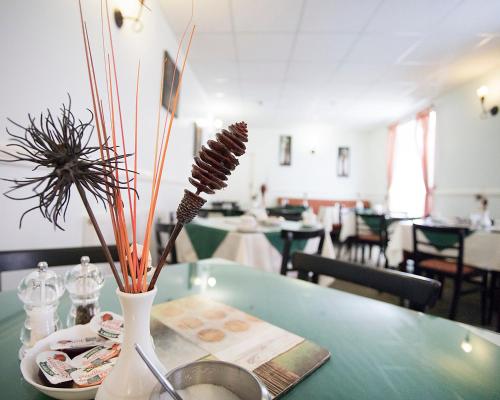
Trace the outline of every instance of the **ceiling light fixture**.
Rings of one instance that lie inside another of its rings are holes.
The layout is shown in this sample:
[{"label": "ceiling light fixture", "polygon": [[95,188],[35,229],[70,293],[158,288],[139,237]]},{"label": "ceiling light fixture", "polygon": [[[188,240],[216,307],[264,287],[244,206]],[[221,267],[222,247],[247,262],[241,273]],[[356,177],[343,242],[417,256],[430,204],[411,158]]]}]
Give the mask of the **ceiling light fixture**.
[{"label": "ceiling light fixture", "polygon": [[489,92],[489,90],[487,86],[482,86],[477,89],[476,93],[480,100],[482,110],[481,114],[481,118],[487,118],[491,113],[491,116],[495,116],[498,112],[500,108],[496,105],[492,107],[488,110],[486,106],[485,105],[485,101],[487,96]]},{"label": "ceiling light fixture", "polygon": [[120,29],[123,25],[125,20],[129,20],[132,21],[132,27],[135,32],[140,32],[143,28],[143,23],[141,20],[142,13],[144,8],[148,6],[145,5],[145,0],[122,0],[118,3],[120,8],[114,8],[114,19],[117,26]]}]

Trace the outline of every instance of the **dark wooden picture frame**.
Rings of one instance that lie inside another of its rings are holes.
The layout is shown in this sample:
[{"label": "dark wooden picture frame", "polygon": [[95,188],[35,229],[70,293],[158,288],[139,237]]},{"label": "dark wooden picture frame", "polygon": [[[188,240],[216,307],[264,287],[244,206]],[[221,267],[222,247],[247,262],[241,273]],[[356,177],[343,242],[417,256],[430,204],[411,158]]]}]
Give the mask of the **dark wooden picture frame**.
[{"label": "dark wooden picture frame", "polygon": [[292,136],[286,135],[281,135],[280,137],[279,148],[279,165],[282,166],[290,166],[292,161]]},{"label": "dark wooden picture frame", "polygon": [[337,176],[340,177],[349,177],[350,173],[350,148],[348,147],[342,146],[344,147],[338,147],[337,162]]},{"label": "dark wooden picture frame", "polygon": [[[162,105],[166,109],[171,113],[173,108],[174,98],[177,88],[179,84],[179,71],[176,67],[173,59],[172,59],[167,51],[165,51],[163,60],[164,64],[163,73]],[[179,102],[174,115],[174,116],[178,118],[179,108]],[[170,93],[172,93],[172,99],[169,104]]]}]

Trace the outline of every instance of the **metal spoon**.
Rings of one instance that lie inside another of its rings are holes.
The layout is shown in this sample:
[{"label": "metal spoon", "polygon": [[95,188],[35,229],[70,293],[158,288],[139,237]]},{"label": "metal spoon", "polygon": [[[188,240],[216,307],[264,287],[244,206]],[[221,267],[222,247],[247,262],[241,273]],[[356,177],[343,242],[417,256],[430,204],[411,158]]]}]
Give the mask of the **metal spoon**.
[{"label": "metal spoon", "polygon": [[139,344],[135,343],[135,348],[138,353],[150,370],[160,383],[168,394],[175,400],[182,400],[181,396],[177,392],[170,382],[169,382],[152,362],[142,349]]}]

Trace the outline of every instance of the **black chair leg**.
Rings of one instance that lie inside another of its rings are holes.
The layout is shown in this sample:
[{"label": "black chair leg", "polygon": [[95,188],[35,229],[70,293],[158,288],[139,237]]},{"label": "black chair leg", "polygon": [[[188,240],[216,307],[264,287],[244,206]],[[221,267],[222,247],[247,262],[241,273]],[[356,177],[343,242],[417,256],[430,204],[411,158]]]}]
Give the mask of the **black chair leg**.
[{"label": "black chair leg", "polygon": [[489,288],[489,302],[487,319],[487,323],[491,324],[492,322],[493,314],[495,303],[495,293],[496,289],[497,273],[496,271],[491,272],[491,276]]},{"label": "black chair leg", "polygon": [[449,314],[449,319],[454,320],[455,320],[457,311],[459,298],[461,293],[461,280],[459,279],[455,279],[454,285],[454,289],[452,301]]},{"label": "black chair leg", "polygon": [[381,247],[377,247],[379,248],[379,252],[377,256],[377,260],[376,265],[378,268],[380,265],[381,257],[383,253],[383,248]]},{"label": "black chair leg", "polygon": [[361,247],[361,263],[364,264],[365,264],[365,249],[366,245],[362,244]]},{"label": "black chair leg", "polygon": [[486,325],[487,315],[486,316],[487,304],[488,282],[488,275],[485,271],[482,276],[481,289],[481,323],[483,326]]},{"label": "black chair leg", "polygon": [[445,281],[445,277],[442,275],[441,274],[438,278],[439,282],[440,280],[441,285],[439,293],[439,299],[443,298],[442,297]]}]

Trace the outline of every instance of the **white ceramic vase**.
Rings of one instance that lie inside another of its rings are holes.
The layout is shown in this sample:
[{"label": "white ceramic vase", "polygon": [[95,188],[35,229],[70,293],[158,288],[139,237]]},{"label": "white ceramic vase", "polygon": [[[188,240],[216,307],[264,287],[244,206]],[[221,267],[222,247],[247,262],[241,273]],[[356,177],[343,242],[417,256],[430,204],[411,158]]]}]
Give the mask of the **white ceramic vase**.
[{"label": "white ceramic vase", "polygon": [[144,293],[133,294],[120,292],[117,288],[117,293],[122,309],[124,320],[124,338],[119,359],[111,372],[101,385],[97,393],[96,400],[149,400],[152,390],[158,382],[135,350],[135,343],[139,344],[156,366],[165,374],[165,369],[155,354],[152,338],[150,334],[150,317],[152,304],[157,292],[156,287],[154,290]]}]

